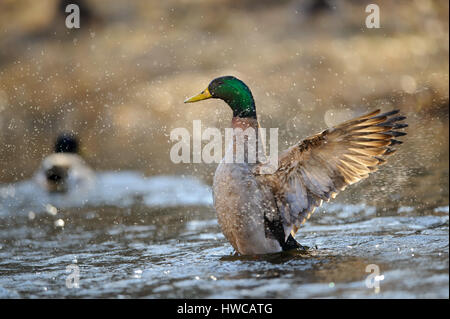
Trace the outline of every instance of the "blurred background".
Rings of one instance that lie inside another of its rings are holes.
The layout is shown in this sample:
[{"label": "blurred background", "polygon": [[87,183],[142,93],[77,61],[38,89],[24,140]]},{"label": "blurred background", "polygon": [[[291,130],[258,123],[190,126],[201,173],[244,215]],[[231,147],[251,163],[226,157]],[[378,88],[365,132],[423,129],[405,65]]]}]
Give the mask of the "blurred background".
[{"label": "blurred background", "polygon": [[[173,164],[170,160],[170,131],[177,127],[185,127],[192,131],[192,121],[200,118],[204,127],[229,128],[232,112],[222,101],[211,100],[192,105],[183,105],[184,98],[200,92],[214,76],[236,75],[249,85],[255,97],[262,127],[279,127],[279,144],[284,148],[311,134],[351,117],[376,108],[387,110],[398,108],[407,115],[410,126],[405,142],[386,167],[373,177],[344,195],[344,199],[359,198],[381,202],[416,202],[418,193],[423,200],[419,205],[448,204],[448,49],[448,1],[380,1],[381,29],[368,29],[365,25],[367,1],[305,1],[293,0],[271,1],[208,1],[204,0],[160,1],[105,1],[96,0],[74,1],[50,0],[1,0],[0,9],[0,183],[7,183],[29,178],[37,168],[42,158],[51,153],[55,137],[62,131],[73,131],[80,136],[83,156],[97,170],[139,170],[147,175],[174,174],[194,175],[211,184],[216,164]],[[65,5],[75,3],[81,7],[81,28],[69,30],[65,26]]]},{"label": "blurred background", "polygon": [[[449,2],[445,0],[347,1],[319,0],[206,0],[124,1],[0,0],[0,298],[54,297],[241,298],[448,298],[449,92]],[[297,234],[299,242],[312,248],[308,257],[261,259],[232,258],[233,249],[221,233],[213,207],[210,186],[217,164],[173,164],[170,159],[170,130],[183,127],[192,132],[192,120],[202,120],[202,127],[230,128],[232,112],[222,101],[213,100],[187,105],[182,101],[204,89],[212,78],[224,75],[236,75],[252,88],[262,128],[279,128],[280,150],[328,127],[379,107],[383,112],[399,108],[410,126],[397,151],[377,173],[339,195],[332,203],[323,205]],[[43,158],[53,152],[54,141],[60,132],[70,131],[80,136],[82,156],[98,173],[95,189],[79,196],[47,194],[30,180]],[[379,291],[366,288],[366,265],[378,264],[384,277]],[[67,29],[65,7],[70,3],[78,4],[81,10],[81,29]],[[374,2],[380,6],[381,29],[367,29],[365,6]],[[67,264],[80,266],[81,289],[67,289]]]}]

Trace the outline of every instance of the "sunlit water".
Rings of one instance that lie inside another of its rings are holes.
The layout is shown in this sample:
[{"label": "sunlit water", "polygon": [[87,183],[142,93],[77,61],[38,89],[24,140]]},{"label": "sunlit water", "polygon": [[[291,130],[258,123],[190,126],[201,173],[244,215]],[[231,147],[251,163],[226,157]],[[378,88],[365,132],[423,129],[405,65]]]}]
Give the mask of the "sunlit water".
[{"label": "sunlit water", "polygon": [[[364,204],[350,205],[339,203],[329,204],[319,209],[296,237],[302,244],[310,247],[308,254],[289,253],[257,257],[234,257],[232,249],[220,231],[212,206],[212,196],[210,188],[194,178],[162,177],[145,178],[134,172],[109,173],[98,174],[95,188],[66,195],[48,195],[31,181],[0,186],[0,298],[45,297],[91,297],[206,298],[259,297],[292,298],[342,297],[383,298],[449,298],[448,206],[436,207],[420,213],[413,207],[402,207],[398,210],[379,213],[379,209]],[[65,268],[70,265],[79,267],[79,288],[68,288],[65,283],[70,273]],[[379,268],[379,288],[366,284],[368,264]]]}]

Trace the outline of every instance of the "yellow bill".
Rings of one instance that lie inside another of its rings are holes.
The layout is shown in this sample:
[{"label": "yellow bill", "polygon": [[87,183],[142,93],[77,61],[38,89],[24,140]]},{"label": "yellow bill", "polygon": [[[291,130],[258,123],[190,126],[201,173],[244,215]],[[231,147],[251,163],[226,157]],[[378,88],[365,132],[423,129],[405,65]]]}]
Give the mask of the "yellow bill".
[{"label": "yellow bill", "polygon": [[209,91],[207,87],[204,91],[199,94],[185,100],[184,103],[190,103],[199,101],[207,99],[212,98],[212,96]]}]

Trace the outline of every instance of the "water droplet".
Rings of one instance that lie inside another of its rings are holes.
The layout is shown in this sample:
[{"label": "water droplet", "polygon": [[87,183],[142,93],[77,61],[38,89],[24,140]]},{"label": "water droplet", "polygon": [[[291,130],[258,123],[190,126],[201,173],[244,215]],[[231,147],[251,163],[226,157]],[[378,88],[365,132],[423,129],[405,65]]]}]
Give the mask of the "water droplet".
[{"label": "water droplet", "polygon": [[65,223],[64,220],[60,219],[56,220],[54,223],[55,227],[64,227]]},{"label": "water droplet", "polygon": [[34,212],[32,211],[31,210],[28,214],[29,221],[30,220],[34,220],[36,216]]},{"label": "water droplet", "polygon": [[53,216],[55,216],[56,215],[58,211],[57,208],[50,204],[46,204],[45,208],[47,213]]}]

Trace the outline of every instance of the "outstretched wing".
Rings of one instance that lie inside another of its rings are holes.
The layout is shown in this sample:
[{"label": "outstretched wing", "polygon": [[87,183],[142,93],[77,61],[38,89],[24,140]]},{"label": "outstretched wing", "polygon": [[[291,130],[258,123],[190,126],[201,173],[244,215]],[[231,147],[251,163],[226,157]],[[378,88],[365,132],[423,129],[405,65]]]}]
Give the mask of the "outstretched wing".
[{"label": "outstretched wing", "polygon": [[275,197],[283,222],[286,238],[292,230],[294,234],[302,224],[310,217],[316,207],[334,197],[348,186],[368,177],[370,173],[376,171],[378,166],[385,162],[384,157],[392,154],[396,151],[391,146],[402,143],[394,138],[407,134],[396,130],[407,127],[407,124],[397,123],[407,118],[403,116],[394,116],[400,111],[396,110],[379,115],[380,109],[373,112],[351,120],[312,136],[296,144],[280,154],[278,171],[271,175],[266,175],[272,186]]}]

